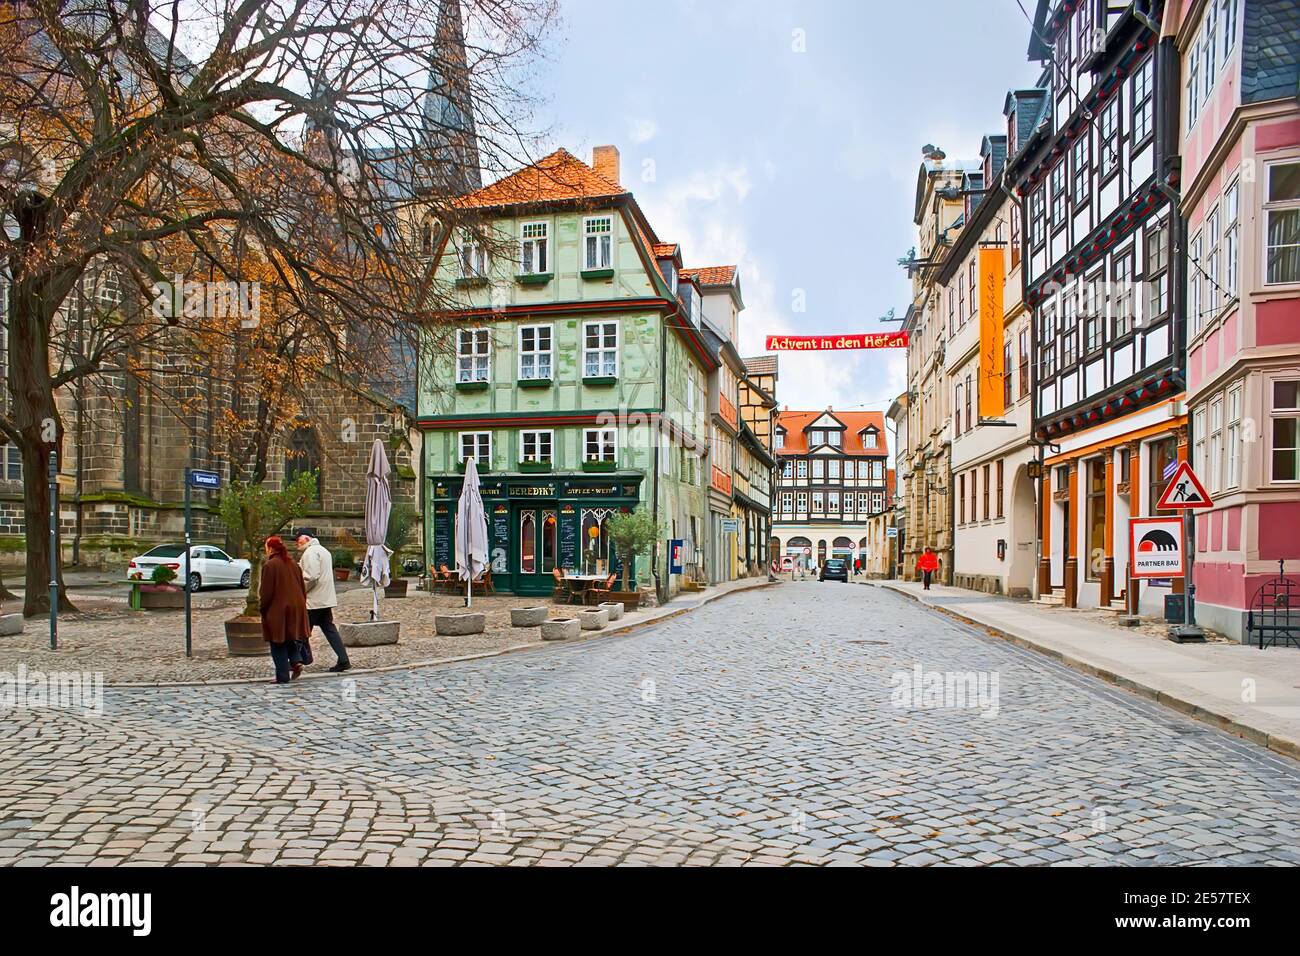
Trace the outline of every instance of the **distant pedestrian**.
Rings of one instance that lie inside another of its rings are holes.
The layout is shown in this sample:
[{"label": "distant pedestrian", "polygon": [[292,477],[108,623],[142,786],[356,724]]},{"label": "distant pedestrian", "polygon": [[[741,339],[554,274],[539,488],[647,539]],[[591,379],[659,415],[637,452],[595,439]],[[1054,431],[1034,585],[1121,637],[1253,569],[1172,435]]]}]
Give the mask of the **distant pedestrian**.
[{"label": "distant pedestrian", "polygon": [[348,654],[333,619],[333,609],[338,605],[333,573],[332,558],[328,550],[314,537],[307,533],[300,533],[296,539],[299,561],[306,589],[306,604],[309,623],[312,628],[319,627],[336,655],[337,661],[329,670],[336,673],[348,670],[351,666]]},{"label": "distant pedestrian", "polygon": [[940,565],[938,557],[931,548],[926,547],[918,559],[917,568],[923,577],[923,590],[930,590],[933,573],[939,569]]},{"label": "distant pedestrian", "polygon": [[303,667],[299,652],[299,642],[309,636],[311,627],[306,609],[306,589],[301,570],[290,557],[283,541],[279,536],[272,536],[265,541],[266,560],[260,575],[259,606],[264,640],[269,643],[275,670],[275,683],[287,683],[300,675]]}]

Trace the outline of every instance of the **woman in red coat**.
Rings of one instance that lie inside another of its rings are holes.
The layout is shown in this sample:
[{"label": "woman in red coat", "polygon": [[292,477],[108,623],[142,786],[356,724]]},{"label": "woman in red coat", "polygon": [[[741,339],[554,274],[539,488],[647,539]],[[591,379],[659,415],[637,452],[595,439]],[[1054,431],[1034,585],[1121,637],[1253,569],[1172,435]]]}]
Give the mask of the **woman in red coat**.
[{"label": "woman in red coat", "polygon": [[309,635],[310,627],[306,605],[306,589],[301,569],[288,555],[287,548],[279,536],[271,536],[265,543],[267,558],[261,571],[259,607],[264,640],[269,643],[276,674],[275,683],[286,683],[300,675],[303,665],[298,659],[297,642]]},{"label": "woman in red coat", "polygon": [[940,563],[938,557],[931,548],[926,547],[918,559],[917,570],[922,573],[925,591],[930,589],[933,573],[939,569]]}]

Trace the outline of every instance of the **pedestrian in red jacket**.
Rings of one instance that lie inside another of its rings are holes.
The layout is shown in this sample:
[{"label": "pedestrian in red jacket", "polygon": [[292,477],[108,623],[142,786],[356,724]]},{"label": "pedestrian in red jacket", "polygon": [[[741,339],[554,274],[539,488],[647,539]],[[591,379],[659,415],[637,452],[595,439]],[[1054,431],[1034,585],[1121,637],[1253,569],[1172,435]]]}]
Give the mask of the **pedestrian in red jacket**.
[{"label": "pedestrian in red jacket", "polygon": [[938,557],[931,548],[926,547],[918,559],[917,570],[923,575],[924,590],[930,590],[933,573],[939,569],[940,565]]}]

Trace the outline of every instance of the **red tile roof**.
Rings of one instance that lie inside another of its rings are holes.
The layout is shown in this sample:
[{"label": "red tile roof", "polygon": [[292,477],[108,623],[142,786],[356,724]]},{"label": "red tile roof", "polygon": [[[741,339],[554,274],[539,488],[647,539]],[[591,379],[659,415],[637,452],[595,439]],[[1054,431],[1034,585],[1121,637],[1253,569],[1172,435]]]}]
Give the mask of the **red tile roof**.
[{"label": "red tile roof", "polygon": [[736,265],[725,265],[685,269],[681,270],[681,275],[694,279],[701,286],[727,286],[733,284],[737,269]]},{"label": "red tile roof", "polygon": [[653,245],[653,255],[656,259],[661,258],[673,258],[677,257],[679,250],[679,245],[675,243],[658,242]]},{"label": "red tile roof", "polygon": [[457,199],[456,206],[463,208],[477,208],[517,204],[620,196],[626,194],[627,190],[597,173],[593,168],[561,148],[532,164],[496,182]]},{"label": "red tile roof", "polygon": [[[777,453],[781,455],[793,455],[806,454],[808,450],[806,428],[823,415],[831,415],[846,427],[843,443],[843,450],[846,454],[888,456],[883,413],[878,411],[837,412],[832,409],[824,410],[798,411],[785,410],[778,414],[776,425],[785,431],[784,445]],[[877,431],[877,448],[864,448],[860,432],[873,424]]]}]

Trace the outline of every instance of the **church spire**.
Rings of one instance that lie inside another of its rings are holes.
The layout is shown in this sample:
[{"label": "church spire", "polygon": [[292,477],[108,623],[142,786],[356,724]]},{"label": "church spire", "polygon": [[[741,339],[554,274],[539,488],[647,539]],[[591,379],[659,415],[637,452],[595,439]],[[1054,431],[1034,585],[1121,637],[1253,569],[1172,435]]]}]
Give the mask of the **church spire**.
[{"label": "church spire", "polygon": [[470,73],[466,52],[460,0],[441,0],[431,60],[429,82],[422,107],[422,123],[428,166],[420,177],[428,191],[444,195],[462,195],[481,188],[482,182],[474,115]]}]

